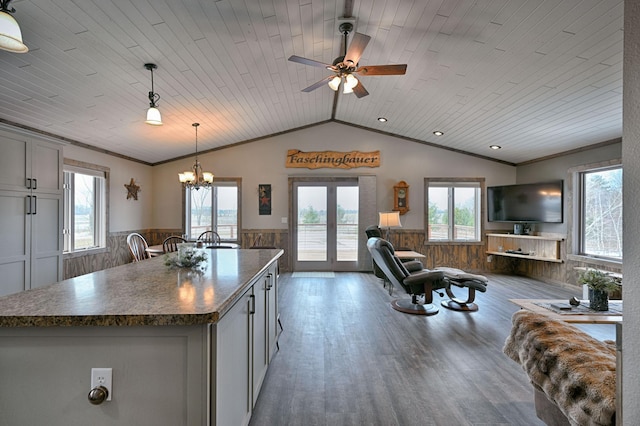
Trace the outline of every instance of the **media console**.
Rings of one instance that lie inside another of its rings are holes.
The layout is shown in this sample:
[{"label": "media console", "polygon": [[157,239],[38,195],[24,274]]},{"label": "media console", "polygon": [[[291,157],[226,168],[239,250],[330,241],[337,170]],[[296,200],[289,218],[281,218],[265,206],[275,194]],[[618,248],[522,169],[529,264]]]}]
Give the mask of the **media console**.
[{"label": "media console", "polygon": [[561,255],[561,243],[565,239],[561,237],[538,236],[532,235],[521,235],[502,233],[489,233],[487,236],[487,254],[510,257],[561,263],[563,262]]}]

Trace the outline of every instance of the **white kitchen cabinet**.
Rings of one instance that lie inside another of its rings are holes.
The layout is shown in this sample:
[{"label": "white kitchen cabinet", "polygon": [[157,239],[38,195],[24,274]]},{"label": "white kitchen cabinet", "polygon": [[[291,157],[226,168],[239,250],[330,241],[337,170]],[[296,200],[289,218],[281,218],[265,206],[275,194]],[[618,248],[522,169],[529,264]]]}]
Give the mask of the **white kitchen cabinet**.
[{"label": "white kitchen cabinet", "polygon": [[63,157],[62,146],[54,143],[26,138],[0,131],[0,233],[3,237],[3,243],[0,250],[0,296],[38,287],[62,280],[62,248],[63,200],[62,189],[63,175],[62,171]]},{"label": "white kitchen cabinet", "polygon": [[215,377],[211,380],[215,384],[211,402],[215,405],[215,410],[212,410],[215,425],[248,425],[251,416],[253,405],[252,401],[251,364],[252,343],[251,338],[252,331],[253,293],[253,287],[250,287],[215,326],[214,348],[215,362],[213,366]]},{"label": "white kitchen cabinet", "polygon": [[277,262],[274,262],[253,284],[224,316],[216,326],[215,337],[216,368],[215,379],[215,425],[246,425],[249,421],[274,351],[270,349],[276,345],[270,331],[271,325],[277,323],[276,293],[277,283]]}]

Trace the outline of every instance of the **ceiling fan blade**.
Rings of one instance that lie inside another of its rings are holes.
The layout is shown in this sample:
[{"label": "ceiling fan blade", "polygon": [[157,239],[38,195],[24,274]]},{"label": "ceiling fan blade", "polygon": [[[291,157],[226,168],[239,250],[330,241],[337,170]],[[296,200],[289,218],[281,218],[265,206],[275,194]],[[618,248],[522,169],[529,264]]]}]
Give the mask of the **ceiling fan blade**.
[{"label": "ceiling fan blade", "polygon": [[359,98],[369,95],[369,93],[364,87],[360,81],[359,81],[357,85],[353,88],[353,93]]},{"label": "ceiling fan blade", "polygon": [[347,65],[355,67],[359,61],[362,55],[364,50],[372,37],[356,32],[349,46],[344,58],[343,62]]},{"label": "ceiling fan blade", "polygon": [[329,84],[328,83],[331,79],[335,77],[336,76],[331,75],[319,81],[304,89],[301,90],[304,92],[310,92],[320,87],[325,84]]},{"label": "ceiling fan blade", "polygon": [[330,70],[334,70],[335,68],[333,65],[327,64],[317,61],[309,59],[295,55],[293,55],[288,58],[289,62],[290,61],[299,63],[312,66],[325,68]]},{"label": "ceiling fan blade", "polygon": [[397,65],[381,65],[363,66],[358,68],[356,72],[362,75],[404,75],[406,72],[407,64],[399,64]]}]

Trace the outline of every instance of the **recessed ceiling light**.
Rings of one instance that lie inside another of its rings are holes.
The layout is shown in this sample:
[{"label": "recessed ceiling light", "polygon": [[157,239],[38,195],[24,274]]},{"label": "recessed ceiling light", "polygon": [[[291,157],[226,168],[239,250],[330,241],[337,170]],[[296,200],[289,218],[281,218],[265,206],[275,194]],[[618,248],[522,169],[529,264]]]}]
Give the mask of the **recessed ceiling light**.
[{"label": "recessed ceiling light", "polygon": [[490,145],[490,147],[489,145],[490,149],[494,150],[498,150],[501,149],[501,146],[497,145]]},{"label": "recessed ceiling light", "polygon": [[376,119],[380,122],[386,122],[388,121],[387,118],[383,117],[380,117]]},{"label": "recessed ceiling light", "polygon": [[440,131],[434,131],[433,134],[437,136],[443,136],[444,134],[444,132]]}]

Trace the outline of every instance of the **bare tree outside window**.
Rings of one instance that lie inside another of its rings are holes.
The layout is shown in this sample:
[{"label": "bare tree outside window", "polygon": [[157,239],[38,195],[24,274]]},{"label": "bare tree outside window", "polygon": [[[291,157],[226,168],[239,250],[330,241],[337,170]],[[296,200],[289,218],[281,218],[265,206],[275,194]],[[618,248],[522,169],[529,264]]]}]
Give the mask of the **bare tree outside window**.
[{"label": "bare tree outside window", "polygon": [[582,254],[617,259],[622,259],[622,244],[623,240],[622,227],[622,213],[623,209],[622,196],[622,167],[610,169],[583,172],[581,177],[583,204],[582,202],[581,241]]}]

